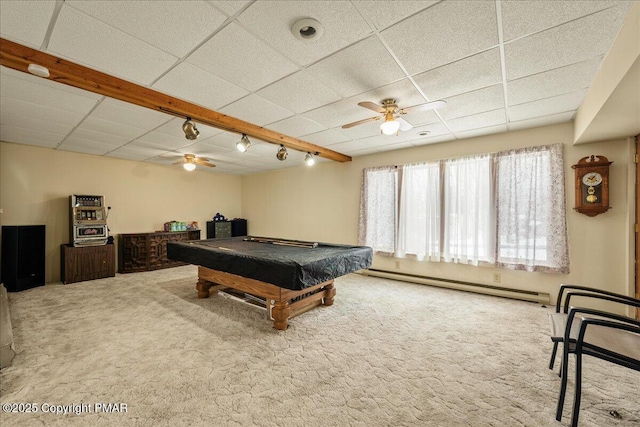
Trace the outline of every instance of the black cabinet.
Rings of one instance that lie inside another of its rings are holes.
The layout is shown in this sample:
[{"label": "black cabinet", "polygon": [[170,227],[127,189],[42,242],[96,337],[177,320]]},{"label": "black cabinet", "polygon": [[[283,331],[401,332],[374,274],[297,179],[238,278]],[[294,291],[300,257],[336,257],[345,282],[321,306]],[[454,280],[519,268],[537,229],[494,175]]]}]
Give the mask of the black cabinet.
[{"label": "black cabinet", "polygon": [[45,225],[30,225],[28,226],[2,226],[2,251],[1,278],[9,292],[16,292],[44,285],[45,281]]},{"label": "black cabinet", "polygon": [[247,221],[244,219],[235,219],[228,221],[207,221],[207,225],[206,230],[207,232],[206,239],[217,238],[224,238],[240,236],[247,236]]}]

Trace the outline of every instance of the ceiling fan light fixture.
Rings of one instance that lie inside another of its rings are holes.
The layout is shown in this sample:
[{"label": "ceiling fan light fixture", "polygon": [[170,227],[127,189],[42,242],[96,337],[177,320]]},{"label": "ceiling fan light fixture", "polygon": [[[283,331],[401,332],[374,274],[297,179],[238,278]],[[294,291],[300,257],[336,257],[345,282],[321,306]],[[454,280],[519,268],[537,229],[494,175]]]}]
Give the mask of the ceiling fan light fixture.
[{"label": "ceiling fan light fixture", "polygon": [[246,134],[242,134],[242,136],[241,140],[236,143],[236,147],[238,151],[242,152],[246,152],[249,148],[251,145],[251,143]]},{"label": "ceiling fan light fixture", "polygon": [[286,147],[284,147],[281,143],[280,147],[277,152],[276,157],[278,160],[282,161],[286,160],[288,153]]},{"label": "ceiling fan light fixture", "polygon": [[195,122],[192,121],[190,117],[187,117],[186,121],[182,124],[182,129],[185,134],[185,138],[189,140],[193,140],[197,139],[199,135],[199,131],[197,130]]},{"label": "ceiling fan light fixture", "polygon": [[312,166],[315,164],[315,160],[314,155],[309,152],[307,152],[307,153],[304,160],[307,166]]},{"label": "ceiling fan light fixture", "polygon": [[191,162],[192,161],[188,161],[188,162],[183,164],[183,168],[187,171],[192,171],[196,169],[196,164]]},{"label": "ceiling fan light fixture", "polygon": [[398,133],[400,127],[400,123],[393,118],[393,114],[386,117],[384,122],[380,125],[380,129],[382,134],[390,136]]}]

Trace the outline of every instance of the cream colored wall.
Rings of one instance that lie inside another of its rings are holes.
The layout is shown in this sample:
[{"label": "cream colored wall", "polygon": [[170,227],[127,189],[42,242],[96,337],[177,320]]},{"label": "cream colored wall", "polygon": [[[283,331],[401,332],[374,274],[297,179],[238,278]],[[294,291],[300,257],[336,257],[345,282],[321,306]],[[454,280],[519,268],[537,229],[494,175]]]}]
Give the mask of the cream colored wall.
[{"label": "cream colored wall", "polygon": [[[447,263],[430,263],[398,259],[401,272],[489,284],[493,284],[493,272],[501,273],[501,287],[549,292],[554,298],[560,283],[572,283],[595,286],[626,294],[630,285],[629,268],[630,258],[629,185],[630,151],[628,141],[614,141],[573,146],[573,122],[558,125],[443,143],[354,158],[353,162],[340,164],[332,162],[318,164],[312,168],[302,167],[242,177],[242,215],[251,223],[251,234],[350,244],[357,243],[360,188],[363,168],[382,165],[401,164],[493,152],[513,148],[560,143],[565,145],[565,180],[571,273],[567,275],[532,273],[487,267],[477,267]],[[610,170],[610,204],[613,208],[604,214],[591,218],[574,211],[574,172],[571,166],[581,158],[592,154],[604,155],[614,162]],[[374,268],[397,271],[394,258],[374,257]]]},{"label": "cream colored wall", "polygon": [[177,167],[172,167],[7,143],[0,143],[0,209],[4,210],[0,217],[0,224],[5,225],[46,224],[46,282],[60,281],[60,244],[69,243],[69,194],[89,194],[104,195],[107,206],[111,206],[108,222],[111,234],[160,231],[166,221],[198,221],[204,239],[206,221],[211,219],[217,211],[230,218],[241,216],[241,177],[202,171],[187,172]]}]

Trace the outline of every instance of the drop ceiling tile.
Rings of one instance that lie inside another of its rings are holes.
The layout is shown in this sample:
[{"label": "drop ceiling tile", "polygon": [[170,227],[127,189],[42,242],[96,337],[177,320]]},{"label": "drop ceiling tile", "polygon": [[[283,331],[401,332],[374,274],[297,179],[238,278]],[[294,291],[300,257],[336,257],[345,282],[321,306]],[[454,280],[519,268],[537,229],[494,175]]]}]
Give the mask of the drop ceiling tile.
[{"label": "drop ceiling tile", "polygon": [[[180,58],[186,54],[220,26],[225,21],[226,16],[204,1],[166,1],[154,2],[151,8],[148,2],[140,1],[115,2],[105,1],[89,1],[67,0],[65,4],[73,7],[105,23],[149,44]],[[141,26],[141,16],[144,22]]]},{"label": "drop ceiling tile", "polygon": [[264,42],[235,23],[231,23],[203,45],[187,58],[188,62],[237,86],[252,92],[264,87],[298,70],[298,66],[283,56]]},{"label": "drop ceiling tile", "polygon": [[221,109],[221,113],[261,126],[281,120],[294,115],[294,113],[271,102],[255,94],[252,94]]},{"label": "drop ceiling tile", "polygon": [[461,139],[476,137],[500,133],[503,133],[507,131],[506,125],[498,125],[496,126],[492,126],[484,128],[455,133],[456,138]]},{"label": "drop ceiling tile", "polygon": [[428,1],[414,1],[402,0],[380,1],[366,1],[360,0],[353,3],[361,14],[379,30],[384,29],[419,11],[424,9],[438,2],[440,0]]},{"label": "drop ceiling tile", "polygon": [[109,150],[112,150],[125,144],[130,141],[130,139],[116,136],[113,134],[99,132],[79,127],[74,130],[69,136],[67,140],[71,138],[81,140],[89,141],[100,144],[105,146],[109,146]]},{"label": "drop ceiling tile", "polygon": [[266,126],[267,128],[283,134],[297,138],[305,134],[318,132],[326,129],[326,127],[316,122],[301,116],[293,116]]},{"label": "drop ceiling tile", "polygon": [[228,16],[232,16],[245,6],[246,4],[250,3],[250,0],[220,0],[216,1],[208,1],[223,12]]},{"label": "drop ceiling tile", "polygon": [[153,157],[158,156],[164,153],[164,151],[155,149],[147,148],[132,147],[128,146],[123,146],[112,151],[107,154],[107,156],[112,157],[131,160],[140,161],[148,159]]},{"label": "drop ceiling tile", "polygon": [[93,141],[89,141],[77,138],[67,138],[57,149],[65,151],[77,152],[89,154],[100,155],[105,155],[115,147],[97,143]]},{"label": "drop ceiling tile", "polygon": [[[437,137],[445,135],[452,135],[448,128],[442,123],[436,123],[428,125],[416,127],[409,131],[399,133],[403,140],[412,142],[412,144],[416,145],[416,141]],[[428,132],[428,135],[420,135],[424,132]]]},{"label": "drop ceiling tile", "polygon": [[417,140],[411,142],[415,147],[427,145],[438,143],[451,141],[455,139],[454,134],[448,133],[450,134],[446,134],[438,136],[424,138]]},{"label": "drop ceiling tile", "polygon": [[331,150],[339,152],[344,154],[348,154],[354,151],[374,148],[369,146],[364,142],[365,140],[364,138],[359,140],[354,140],[341,143],[335,144],[331,146]]},{"label": "drop ceiling tile", "polygon": [[411,75],[441,66],[492,47],[498,45],[498,37],[495,6],[495,2],[479,1],[448,1],[438,3],[382,32],[381,35]]},{"label": "drop ceiling tile", "polygon": [[183,62],[170,71],[156,82],[152,87],[166,93],[203,106],[212,109],[217,109],[237,100],[248,94],[247,91],[215,76],[206,72],[195,66],[188,63]]},{"label": "drop ceiling tile", "polygon": [[315,78],[306,70],[301,70],[296,73],[282,79],[257,92],[257,94],[263,98],[289,110],[299,114],[331,103],[340,100],[341,96]]},{"label": "drop ceiling tile", "polygon": [[529,75],[579,62],[602,55],[608,51],[624,20],[626,13],[626,7],[617,6],[545,31],[505,44],[505,58],[508,80],[512,80]]},{"label": "drop ceiling tile", "polygon": [[37,131],[65,136],[73,129],[72,125],[60,123],[56,121],[41,120],[41,119],[37,117],[20,115],[11,110],[0,110],[0,124],[3,125],[12,126],[21,128],[30,129]]},{"label": "drop ceiling tile", "polygon": [[452,132],[456,133],[469,130],[488,127],[506,123],[506,117],[505,108],[500,109],[450,120],[446,122],[447,125]]},{"label": "drop ceiling tile", "polygon": [[344,154],[347,154],[353,158],[367,155],[372,154],[379,153],[379,151],[375,148],[366,148],[364,149],[352,150]]},{"label": "drop ceiling tile", "polygon": [[369,122],[349,128],[335,128],[334,130],[338,132],[348,138],[348,140],[354,140],[371,137],[377,136],[381,134],[380,128],[381,120],[376,120],[378,121]]},{"label": "drop ceiling tile", "polygon": [[[95,98],[82,96],[78,94],[60,90],[56,87],[39,84],[23,79],[16,78],[3,73],[1,77],[0,92],[2,97],[6,97],[61,110],[85,115],[96,105],[97,101]],[[41,79],[43,82],[48,80]],[[64,85],[58,84],[60,87]]]},{"label": "drop ceiling tile", "polygon": [[29,128],[24,128],[2,124],[0,127],[0,140],[6,142],[10,142],[29,145],[35,145],[45,147],[56,147],[64,137],[64,135],[43,132]]},{"label": "drop ceiling tile", "polygon": [[63,5],[48,46],[48,51],[95,69],[138,83],[149,84],[176,62],[177,58],[140,40],[83,13],[67,5]]},{"label": "drop ceiling tile", "polygon": [[74,113],[54,108],[52,108],[11,98],[1,97],[0,100],[0,111],[9,111],[18,116],[31,117],[36,117],[41,120],[58,123],[64,125],[71,126],[75,126],[84,118],[83,114]]},{"label": "drop ceiling tile", "polygon": [[399,144],[407,142],[399,136],[393,135],[386,135],[378,134],[378,135],[357,140],[360,146],[364,145],[364,147],[369,148],[374,148],[391,145],[392,144]]},{"label": "drop ceiling tile", "polygon": [[[253,32],[279,51],[299,65],[308,65],[341,49],[348,46],[372,33],[371,29],[350,1],[345,1],[259,1],[254,3],[237,18],[243,27]],[[303,41],[296,38],[291,32],[291,27],[298,19],[310,17],[320,22],[323,27],[323,33],[319,38]]]},{"label": "drop ceiling tile", "polygon": [[172,116],[153,110],[110,98],[106,98],[91,114],[91,117],[145,130],[151,130],[171,120]]},{"label": "drop ceiling tile", "polygon": [[302,139],[311,143],[322,146],[330,146],[341,142],[345,142],[349,140],[346,136],[332,129],[327,129],[327,130],[315,133],[302,136]]},{"label": "drop ceiling tile", "polygon": [[37,49],[42,45],[54,10],[56,1],[12,1],[4,0],[0,2],[0,35],[4,38],[28,45]]},{"label": "drop ceiling tile", "polygon": [[173,136],[157,132],[150,132],[131,142],[128,146],[140,148],[149,148],[167,151],[174,150],[191,145],[193,142],[184,138],[184,135],[180,137]]},{"label": "drop ceiling tile", "polygon": [[602,58],[600,55],[589,60],[515,80],[511,81],[507,83],[508,98],[509,105],[514,105],[563,94],[582,89],[588,88],[597,72]]},{"label": "drop ceiling tile", "polygon": [[606,0],[602,1],[591,0],[587,1],[552,1],[531,0],[527,1],[505,1],[501,3],[504,40],[507,41],[553,27],[610,7],[620,3],[630,4],[628,1],[622,2]]},{"label": "drop ceiling tile", "polygon": [[[208,147],[213,147],[219,151],[224,152],[232,151],[236,151],[236,143],[241,139],[241,135],[234,133],[224,131],[215,135],[200,142]],[[251,141],[254,138],[250,138]]]},{"label": "drop ceiling tile", "polygon": [[537,127],[552,125],[554,124],[568,122],[572,120],[575,113],[574,111],[570,111],[563,113],[558,114],[554,114],[547,116],[539,117],[532,119],[525,120],[513,122],[509,123],[509,130],[513,131],[520,130]]},{"label": "drop ceiling tile", "polygon": [[135,127],[133,127],[105,120],[99,119],[95,117],[87,117],[80,125],[77,129],[85,129],[91,131],[99,132],[104,134],[113,135],[130,141],[140,136],[146,132],[145,130]]},{"label": "drop ceiling tile", "polygon": [[586,89],[562,95],[522,104],[515,106],[509,107],[509,116],[510,122],[514,122],[554,114],[568,112],[575,112],[583,100],[586,93]]},{"label": "drop ceiling tile", "polygon": [[494,110],[505,107],[504,102],[504,94],[502,84],[492,86],[482,89],[451,97],[446,99],[447,105],[437,111],[443,119],[448,120],[488,111]]},{"label": "drop ceiling tile", "polygon": [[343,97],[350,97],[388,84],[404,78],[405,74],[384,46],[376,36],[372,36],[326,58],[307,69],[314,77],[332,89]]},{"label": "drop ceiling tile", "polygon": [[410,142],[406,142],[402,141],[404,142],[396,142],[386,145],[378,146],[374,147],[377,152],[384,152],[414,147],[414,145]]},{"label": "drop ceiling tile", "polygon": [[414,80],[426,95],[432,100],[440,99],[501,83],[502,79],[501,62],[499,49],[495,48],[463,59],[414,76]]}]

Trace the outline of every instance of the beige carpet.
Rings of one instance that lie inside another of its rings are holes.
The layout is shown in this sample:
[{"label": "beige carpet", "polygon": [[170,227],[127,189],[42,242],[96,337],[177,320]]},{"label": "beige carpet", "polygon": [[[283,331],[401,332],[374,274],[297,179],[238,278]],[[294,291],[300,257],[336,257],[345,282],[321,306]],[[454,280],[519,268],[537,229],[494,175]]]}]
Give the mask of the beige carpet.
[{"label": "beige carpet", "polygon": [[[395,426],[568,426],[571,410],[572,382],[562,424],[554,419],[559,378],[547,368],[551,345],[547,332],[547,308],[529,303],[355,275],[346,276],[336,281],[336,305],[318,308],[291,320],[288,331],[275,331],[261,309],[218,295],[202,301],[195,296],[196,268],[188,266],[69,285],[50,285],[9,295],[17,353],[12,366],[1,371],[1,403],[20,402],[55,405],[85,404],[93,410],[96,403],[126,403],[127,413],[38,414],[0,414],[1,426],[106,426]],[[640,426],[640,373],[587,358],[580,426]],[[616,410],[623,419],[610,417],[610,410]]]}]

